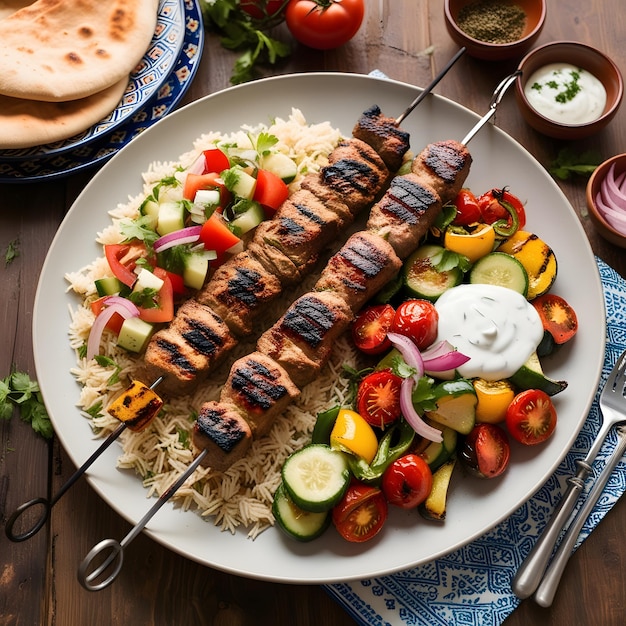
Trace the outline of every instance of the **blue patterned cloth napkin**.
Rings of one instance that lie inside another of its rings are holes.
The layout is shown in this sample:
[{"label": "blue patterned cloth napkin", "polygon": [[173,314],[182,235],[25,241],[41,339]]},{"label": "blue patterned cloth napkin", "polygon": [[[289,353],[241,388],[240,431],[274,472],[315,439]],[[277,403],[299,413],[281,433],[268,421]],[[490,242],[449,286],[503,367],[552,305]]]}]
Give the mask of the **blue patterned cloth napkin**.
[{"label": "blue patterned cloth napkin", "polygon": [[[607,317],[607,337],[605,361],[598,390],[589,414],[574,445],[555,473],[535,495],[506,520],[479,539],[439,559],[407,571],[383,577],[326,586],[326,590],[363,626],[437,625],[460,624],[467,626],[499,626],[521,601],[511,591],[512,578],[545,527],[567,486],[567,479],[577,473],[576,461],[585,457],[599,429],[601,418],[598,405],[598,396],[613,365],[626,346],[626,281],[603,261],[596,259],[602,281]],[[611,508],[626,489],[626,465],[622,459],[611,477],[596,507],[582,529],[576,548],[580,545]],[[617,441],[616,431],[612,429],[594,464],[596,475],[602,467]],[[593,481],[587,480],[587,490]]]}]

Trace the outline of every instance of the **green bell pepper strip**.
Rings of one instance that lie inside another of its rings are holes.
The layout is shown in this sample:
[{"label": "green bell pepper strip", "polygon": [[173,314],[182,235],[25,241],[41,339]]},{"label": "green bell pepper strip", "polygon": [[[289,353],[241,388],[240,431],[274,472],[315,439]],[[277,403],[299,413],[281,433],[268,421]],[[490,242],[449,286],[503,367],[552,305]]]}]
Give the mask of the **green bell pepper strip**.
[{"label": "green bell pepper strip", "polygon": [[341,408],[339,405],[323,412],[318,413],[312,434],[312,443],[330,445],[330,436],[338,415]]},{"label": "green bell pepper strip", "polygon": [[513,205],[499,195],[494,194],[494,196],[502,207],[506,210],[510,217],[511,221],[510,227],[508,224],[508,220],[504,219],[500,219],[493,223],[493,228],[497,235],[504,237],[510,237],[518,231],[519,227],[519,217]]},{"label": "green bell pepper strip", "polygon": [[[362,459],[350,454],[348,461],[352,474],[359,480],[369,484],[378,483],[388,466],[408,451],[415,437],[415,432],[405,420],[401,419],[398,423],[394,424],[381,438],[376,455],[370,465]],[[392,444],[393,439],[398,440]]]}]

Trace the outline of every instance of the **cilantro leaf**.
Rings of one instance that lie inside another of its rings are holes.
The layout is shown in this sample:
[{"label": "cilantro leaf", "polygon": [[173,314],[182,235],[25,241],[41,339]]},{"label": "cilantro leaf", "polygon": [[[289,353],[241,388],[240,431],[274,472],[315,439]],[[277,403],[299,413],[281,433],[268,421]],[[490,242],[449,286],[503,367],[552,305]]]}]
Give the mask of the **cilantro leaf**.
[{"label": "cilantro leaf", "polygon": [[571,148],[567,147],[560,150],[557,156],[549,168],[550,174],[557,178],[564,180],[569,179],[571,175],[589,177],[600,163],[602,162],[602,158],[598,152],[594,150],[585,151],[579,154],[575,153]]},{"label": "cilantro leaf", "polygon": [[52,426],[37,382],[31,379],[27,373],[14,371],[12,374],[0,380],[0,419],[10,419],[17,407],[21,420],[31,424],[33,430],[48,440],[53,436]]},{"label": "cilantro leaf", "polygon": [[12,263],[15,258],[19,256],[19,241],[20,240],[16,239],[8,243],[5,253],[5,267]]}]

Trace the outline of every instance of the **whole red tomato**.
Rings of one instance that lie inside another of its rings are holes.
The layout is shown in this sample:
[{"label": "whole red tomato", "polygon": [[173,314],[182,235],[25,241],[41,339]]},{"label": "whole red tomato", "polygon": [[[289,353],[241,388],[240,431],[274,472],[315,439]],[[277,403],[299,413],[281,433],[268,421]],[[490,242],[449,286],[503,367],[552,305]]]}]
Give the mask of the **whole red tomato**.
[{"label": "whole red tomato", "polygon": [[261,20],[265,18],[272,17],[280,12],[286,4],[288,0],[240,0],[240,8],[254,19]]},{"label": "whole red tomato", "polygon": [[418,455],[411,453],[397,459],[385,470],[382,479],[382,490],[389,503],[405,509],[414,508],[426,500],[432,489],[433,477],[429,466],[423,458]]},{"label": "whole red tomato", "polygon": [[509,227],[512,223],[512,217],[510,211],[513,210],[517,216],[518,228],[523,229],[526,223],[526,216],[524,206],[520,199],[511,193],[505,188],[501,189],[493,189],[483,194],[477,199],[482,215],[483,221],[488,224],[492,224],[503,219]]},{"label": "whole red tomato", "polygon": [[293,36],[301,43],[312,48],[323,50],[336,48],[348,42],[358,31],[362,23],[364,15],[364,0],[290,0],[285,13],[285,19],[288,27]]},{"label": "whole red tomato", "polygon": [[452,223],[456,225],[466,226],[481,221],[482,216],[480,207],[477,199],[473,192],[468,189],[462,189],[454,200],[454,204],[456,208],[456,214]]},{"label": "whole red tomato", "polygon": [[391,331],[411,338],[420,350],[425,349],[433,343],[437,336],[438,318],[438,313],[435,307],[430,301],[419,299],[412,299],[401,303],[397,308],[391,328]]}]

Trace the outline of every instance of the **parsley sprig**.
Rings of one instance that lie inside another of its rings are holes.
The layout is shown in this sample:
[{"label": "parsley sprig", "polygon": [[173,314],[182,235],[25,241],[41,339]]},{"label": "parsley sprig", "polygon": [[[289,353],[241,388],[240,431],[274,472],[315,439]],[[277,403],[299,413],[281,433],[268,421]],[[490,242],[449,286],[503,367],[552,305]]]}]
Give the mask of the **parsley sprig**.
[{"label": "parsley sprig", "polygon": [[275,39],[268,34],[269,30],[281,23],[284,19],[282,10],[275,15],[258,19],[254,18],[241,9],[239,5],[239,0],[204,0],[202,10],[205,23],[207,27],[221,34],[220,42],[223,47],[241,53],[234,65],[230,81],[234,85],[246,82],[254,78],[256,74],[256,67],[261,63],[275,64],[279,59],[287,57],[292,52],[289,44]]},{"label": "parsley sprig", "polygon": [[33,430],[48,440],[53,437],[53,428],[44,404],[38,383],[30,378],[28,374],[17,371],[0,380],[0,418],[7,420],[11,418],[16,407],[21,419],[26,422],[31,424]]}]

